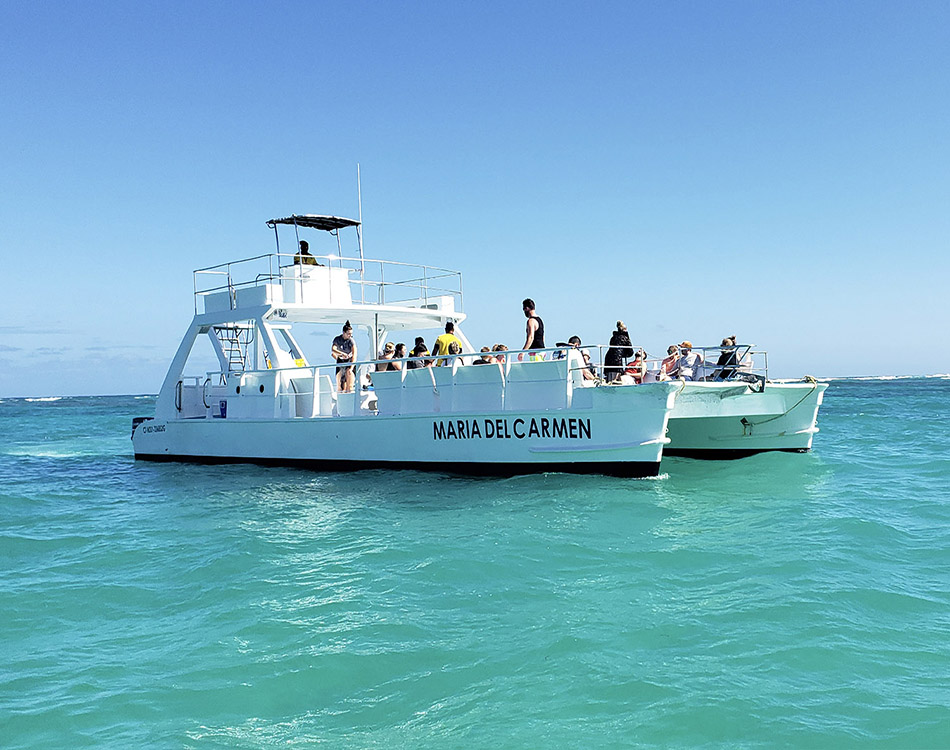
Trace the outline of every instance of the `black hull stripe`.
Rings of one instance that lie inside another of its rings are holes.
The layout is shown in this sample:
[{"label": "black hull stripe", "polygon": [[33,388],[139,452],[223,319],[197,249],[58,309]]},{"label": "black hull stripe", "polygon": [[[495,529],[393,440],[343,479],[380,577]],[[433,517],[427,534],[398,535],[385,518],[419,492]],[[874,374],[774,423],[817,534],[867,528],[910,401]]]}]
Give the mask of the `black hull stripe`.
[{"label": "black hull stripe", "polygon": [[243,463],[267,466],[286,466],[321,471],[355,471],[372,469],[428,471],[463,476],[485,476],[508,477],[527,474],[550,473],[593,474],[632,478],[653,477],[659,474],[659,462],[596,462],[502,463],[389,461],[318,459],[268,458],[249,458],[158,454],[136,454],[135,459],[165,462],[182,462],[208,464],[224,464]]}]

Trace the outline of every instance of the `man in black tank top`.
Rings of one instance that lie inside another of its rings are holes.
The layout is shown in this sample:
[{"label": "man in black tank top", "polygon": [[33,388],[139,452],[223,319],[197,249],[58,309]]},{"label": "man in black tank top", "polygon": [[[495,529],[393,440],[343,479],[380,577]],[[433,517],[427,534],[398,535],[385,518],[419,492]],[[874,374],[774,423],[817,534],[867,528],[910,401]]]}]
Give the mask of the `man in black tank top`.
[{"label": "man in black tank top", "polygon": [[[544,326],[543,321],[536,313],[534,300],[528,298],[523,301],[523,311],[527,319],[526,330],[526,341],[523,349],[527,350],[532,349],[541,349],[545,348],[544,337]],[[532,360],[545,358],[543,354],[532,354],[528,356]],[[523,354],[519,354],[519,360],[523,360]]]}]

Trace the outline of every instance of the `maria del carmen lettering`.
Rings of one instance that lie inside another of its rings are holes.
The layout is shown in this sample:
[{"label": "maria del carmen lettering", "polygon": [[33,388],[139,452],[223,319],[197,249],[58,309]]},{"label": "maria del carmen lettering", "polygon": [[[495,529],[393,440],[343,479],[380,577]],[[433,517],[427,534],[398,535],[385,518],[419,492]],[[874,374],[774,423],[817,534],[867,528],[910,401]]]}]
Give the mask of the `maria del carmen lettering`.
[{"label": "maria del carmen lettering", "polygon": [[591,439],[591,428],[590,419],[541,417],[527,419],[517,418],[510,422],[508,418],[483,419],[433,420],[433,440],[459,439],[463,440],[476,439],[514,439],[537,438]]}]

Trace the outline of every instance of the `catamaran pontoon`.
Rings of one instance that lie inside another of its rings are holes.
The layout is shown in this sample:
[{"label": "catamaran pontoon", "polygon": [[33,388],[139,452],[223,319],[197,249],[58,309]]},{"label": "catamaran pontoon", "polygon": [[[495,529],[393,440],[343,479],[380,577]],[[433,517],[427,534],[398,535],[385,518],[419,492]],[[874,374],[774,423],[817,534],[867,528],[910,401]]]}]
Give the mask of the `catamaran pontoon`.
[{"label": "catamaran pontoon", "polygon": [[[769,451],[803,452],[811,449],[814,435],[818,432],[817,413],[828,385],[808,376],[800,381],[771,381],[768,376],[767,352],[753,351],[753,346],[734,347],[737,361],[743,363],[741,367],[723,369],[708,365],[699,366],[699,376],[708,379],[685,382],[677,397],[668,427],[669,444],[663,452],[667,455],[707,458],[736,458]],[[707,352],[717,351],[710,347]]]}]

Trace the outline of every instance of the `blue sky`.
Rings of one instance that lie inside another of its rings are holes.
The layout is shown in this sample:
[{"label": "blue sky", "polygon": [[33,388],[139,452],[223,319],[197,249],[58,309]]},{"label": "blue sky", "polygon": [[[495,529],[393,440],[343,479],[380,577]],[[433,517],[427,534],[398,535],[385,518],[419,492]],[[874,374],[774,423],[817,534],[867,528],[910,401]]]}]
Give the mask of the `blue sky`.
[{"label": "blue sky", "polygon": [[634,340],[654,353],[683,338],[712,345],[730,333],[768,350],[774,377],[950,373],[945,284],[950,275],[950,5],[943,3],[611,3],[141,4],[100,2],[89,4],[7,4],[0,34],[0,241],[6,287],[0,320],[0,396],[155,393],[191,315],[192,269],[271,250],[267,219],[295,212],[356,216],[356,163],[361,163],[366,255],[457,268],[464,274],[468,335],[474,343],[521,344],[521,298],[534,297],[552,340],[578,333],[587,342],[606,342],[617,318],[626,320]]}]

